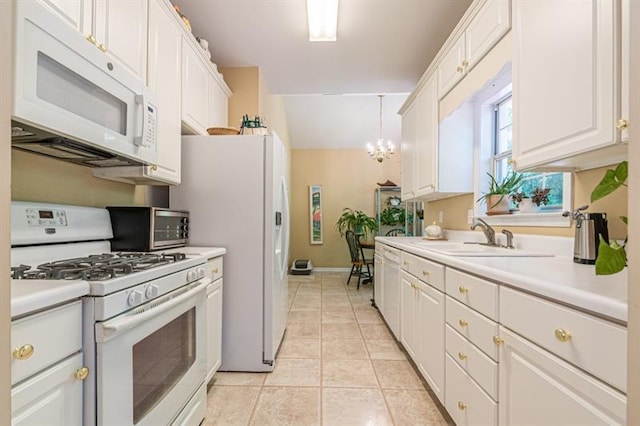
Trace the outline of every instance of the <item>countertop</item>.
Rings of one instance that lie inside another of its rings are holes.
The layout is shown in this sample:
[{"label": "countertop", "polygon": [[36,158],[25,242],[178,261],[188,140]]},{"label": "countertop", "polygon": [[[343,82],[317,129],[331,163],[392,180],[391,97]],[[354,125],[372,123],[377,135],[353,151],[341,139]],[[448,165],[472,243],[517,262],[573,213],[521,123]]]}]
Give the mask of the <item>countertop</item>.
[{"label": "countertop", "polygon": [[226,249],[221,247],[202,247],[189,246],[185,247],[180,247],[164,251],[168,253],[175,252],[180,252],[184,253],[188,255],[201,255],[209,259],[220,256],[226,254]]},{"label": "countertop", "polygon": [[21,316],[43,309],[70,301],[81,297],[89,293],[89,284],[84,281],[50,280],[12,280],[11,287],[11,319]]},{"label": "countertop", "polygon": [[[557,255],[553,257],[466,257],[445,255],[421,248],[410,242],[421,241],[420,237],[377,237],[376,241],[466,272],[487,278],[491,280],[541,296],[548,299],[626,324],[628,311],[627,270],[609,276],[596,276],[594,266],[574,263],[571,256]],[[544,237],[539,237],[544,244]]]}]

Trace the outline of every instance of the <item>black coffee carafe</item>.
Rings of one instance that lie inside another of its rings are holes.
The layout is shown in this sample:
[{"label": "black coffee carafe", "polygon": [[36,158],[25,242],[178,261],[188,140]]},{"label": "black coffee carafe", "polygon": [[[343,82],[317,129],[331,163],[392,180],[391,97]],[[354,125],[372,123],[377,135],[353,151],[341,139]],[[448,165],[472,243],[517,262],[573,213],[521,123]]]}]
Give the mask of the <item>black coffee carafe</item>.
[{"label": "black coffee carafe", "polygon": [[584,264],[595,264],[601,235],[605,242],[609,243],[607,213],[597,213],[583,212],[589,206],[583,206],[572,212],[564,212],[562,216],[570,216],[575,222],[574,257],[574,262]]}]

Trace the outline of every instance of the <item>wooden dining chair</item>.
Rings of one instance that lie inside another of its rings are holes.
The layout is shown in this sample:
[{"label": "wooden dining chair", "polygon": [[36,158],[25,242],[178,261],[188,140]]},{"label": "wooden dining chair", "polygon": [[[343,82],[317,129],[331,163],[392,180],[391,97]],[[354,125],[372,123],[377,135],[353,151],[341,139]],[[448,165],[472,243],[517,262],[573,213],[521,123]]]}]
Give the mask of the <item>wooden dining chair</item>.
[{"label": "wooden dining chair", "polygon": [[[351,278],[356,273],[358,277],[357,289],[359,289],[362,277],[372,282],[373,278],[372,270],[374,265],[373,258],[369,259],[365,258],[364,253],[360,244],[358,236],[354,232],[349,230],[345,234],[351,258],[352,266],[346,286],[349,285]],[[363,269],[363,266],[366,267],[366,273]]]}]

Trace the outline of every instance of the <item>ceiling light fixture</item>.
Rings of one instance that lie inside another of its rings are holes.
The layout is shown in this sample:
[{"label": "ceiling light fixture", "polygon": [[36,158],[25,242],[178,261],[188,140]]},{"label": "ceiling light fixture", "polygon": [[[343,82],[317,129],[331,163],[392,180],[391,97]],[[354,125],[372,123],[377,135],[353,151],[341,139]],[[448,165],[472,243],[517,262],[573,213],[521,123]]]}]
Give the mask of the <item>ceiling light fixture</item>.
[{"label": "ceiling light fixture", "polygon": [[309,41],[336,41],[337,37],[338,1],[339,0],[307,0],[308,23],[309,31]]},{"label": "ceiling light fixture", "polygon": [[378,95],[380,104],[379,117],[379,137],[377,141],[377,145],[374,147],[371,143],[367,144],[367,151],[370,157],[374,159],[379,162],[383,162],[385,158],[386,159],[390,158],[390,156],[394,154],[394,146],[391,140],[387,141],[386,147],[382,136],[382,100],[385,95]]}]

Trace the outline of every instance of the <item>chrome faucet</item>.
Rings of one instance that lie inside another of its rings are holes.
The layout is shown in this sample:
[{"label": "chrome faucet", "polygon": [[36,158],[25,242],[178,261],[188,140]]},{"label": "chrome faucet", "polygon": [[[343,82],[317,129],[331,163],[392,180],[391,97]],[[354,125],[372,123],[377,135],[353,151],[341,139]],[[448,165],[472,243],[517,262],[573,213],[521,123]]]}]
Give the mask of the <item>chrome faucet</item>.
[{"label": "chrome faucet", "polygon": [[471,225],[471,230],[475,230],[476,226],[480,226],[488,242],[480,244],[491,246],[497,246],[495,239],[495,230],[488,224],[483,220],[479,218],[474,218],[473,222]]}]

